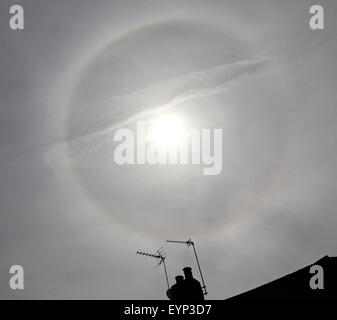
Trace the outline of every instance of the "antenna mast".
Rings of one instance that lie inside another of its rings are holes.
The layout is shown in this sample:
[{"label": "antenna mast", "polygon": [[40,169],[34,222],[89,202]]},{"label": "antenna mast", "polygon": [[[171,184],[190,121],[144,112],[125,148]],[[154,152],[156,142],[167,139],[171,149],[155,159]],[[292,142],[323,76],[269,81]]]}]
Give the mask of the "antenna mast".
[{"label": "antenna mast", "polygon": [[202,282],[202,284],[203,294],[206,295],[208,294],[202,273],[198,257],[196,251],[194,243],[190,238],[189,240],[185,241],[165,240],[167,241],[165,242],[174,243],[186,244],[188,248],[189,247],[192,246],[199,271]]}]

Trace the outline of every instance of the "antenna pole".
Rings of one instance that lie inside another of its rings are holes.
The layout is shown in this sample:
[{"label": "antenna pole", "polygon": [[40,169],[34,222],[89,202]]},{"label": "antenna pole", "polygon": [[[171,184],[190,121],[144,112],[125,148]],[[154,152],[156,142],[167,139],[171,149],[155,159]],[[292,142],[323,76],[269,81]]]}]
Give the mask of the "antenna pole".
[{"label": "antenna pole", "polygon": [[196,251],[195,247],[194,242],[191,242],[195,256],[198,267],[202,282],[204,291],[204,294],[207,295],[206,285],[205,284],[201,269],[200,265]]},{"label": "antenna pole", "polygon": [[167,285],[169,290],[170,288],[169,282],[168,278],[166,266],[165,259],[161,260],[163,261],[164,268],[166,279]]}]

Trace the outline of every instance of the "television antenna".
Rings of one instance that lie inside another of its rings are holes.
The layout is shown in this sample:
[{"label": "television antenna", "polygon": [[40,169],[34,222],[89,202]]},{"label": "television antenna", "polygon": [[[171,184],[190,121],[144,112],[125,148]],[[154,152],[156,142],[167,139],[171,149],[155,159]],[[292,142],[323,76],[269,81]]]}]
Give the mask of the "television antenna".
[{"label": "television antenna", "polygon": [[202,282],[202,284],[203,294],[206,295],[208,294],[202,273],[198,257],[196,251],[194,243],[191,239],[186,240],[188,241],[182,241],[170,240],[166,240],[166,242],[173,243],[186,244],[188,248],[189,247],[192,246],[199,271]]},{"label": "television antenna", "polygon": [[156,259],[158,261],[157,266],[158,268],[162,263],[164,267],[164,271],[168,288],[169,290],[170,288],[169,282],[168,278],[166,265],[165,261],[166,257],[166,254],[162,246],[161,248],[156,251],[155,253],[151,253],[142,251],[137,251],[137,254],[144,255],[144,256]]}]

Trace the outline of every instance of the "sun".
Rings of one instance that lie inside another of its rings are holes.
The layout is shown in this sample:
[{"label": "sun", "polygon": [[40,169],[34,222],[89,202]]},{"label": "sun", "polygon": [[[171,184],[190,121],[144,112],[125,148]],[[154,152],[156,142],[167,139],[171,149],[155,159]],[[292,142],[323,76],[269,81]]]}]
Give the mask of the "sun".
[{"label": "sun", "polygon": [[147,137],[150,142],[154,143],[157,147],[167,149],[178,147],[183,141],[185,136],[185,131],[184,125],[182,119],[177,116],[170,114],[166,114],[153,119],[150,123],[149,129]]}]

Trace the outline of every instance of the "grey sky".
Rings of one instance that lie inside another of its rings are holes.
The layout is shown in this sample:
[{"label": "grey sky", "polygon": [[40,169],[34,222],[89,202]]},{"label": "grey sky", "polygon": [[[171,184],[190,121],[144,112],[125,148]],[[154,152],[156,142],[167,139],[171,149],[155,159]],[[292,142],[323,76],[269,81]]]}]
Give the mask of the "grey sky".
[{"label": "grey sky", "polygon": [[[20,1],[25,10],[25,30],[11,31],[8,24],[10,1],[1,0],[0,10],[0,298],[50,298],[165,299],[165,281],[162,270],[149,260],[136,255],[137,250],[155,251],[164,244],[168,256],[167,263],[171,283],[184,266],[191,265],[198,276],[192,252],[183,246],[167,246],[164,242],[167,238],[187,239],[192,236],[199,253],[210,298],[223,299],[265,283],[312,262],[325,254],[337,255],[336,216],[337,131],[336,86],[337,78],[336,1],[319,1],[325,10],[325,30],[317,31],[309,29],[309,8],[313,1],[268,0],[240,1],[138,1]],[[132,126],[132,119],[163,106],[170,108],[195,128],[223,128],[223,171],[218,177],[203,176],[200,166],[116,166],[113,162],[113,148],[108,142],[115,128],[122,124]],[[13,264],[23,265],[25,272],[25,290],[18,292],[9,289],[9,267]]]}]

